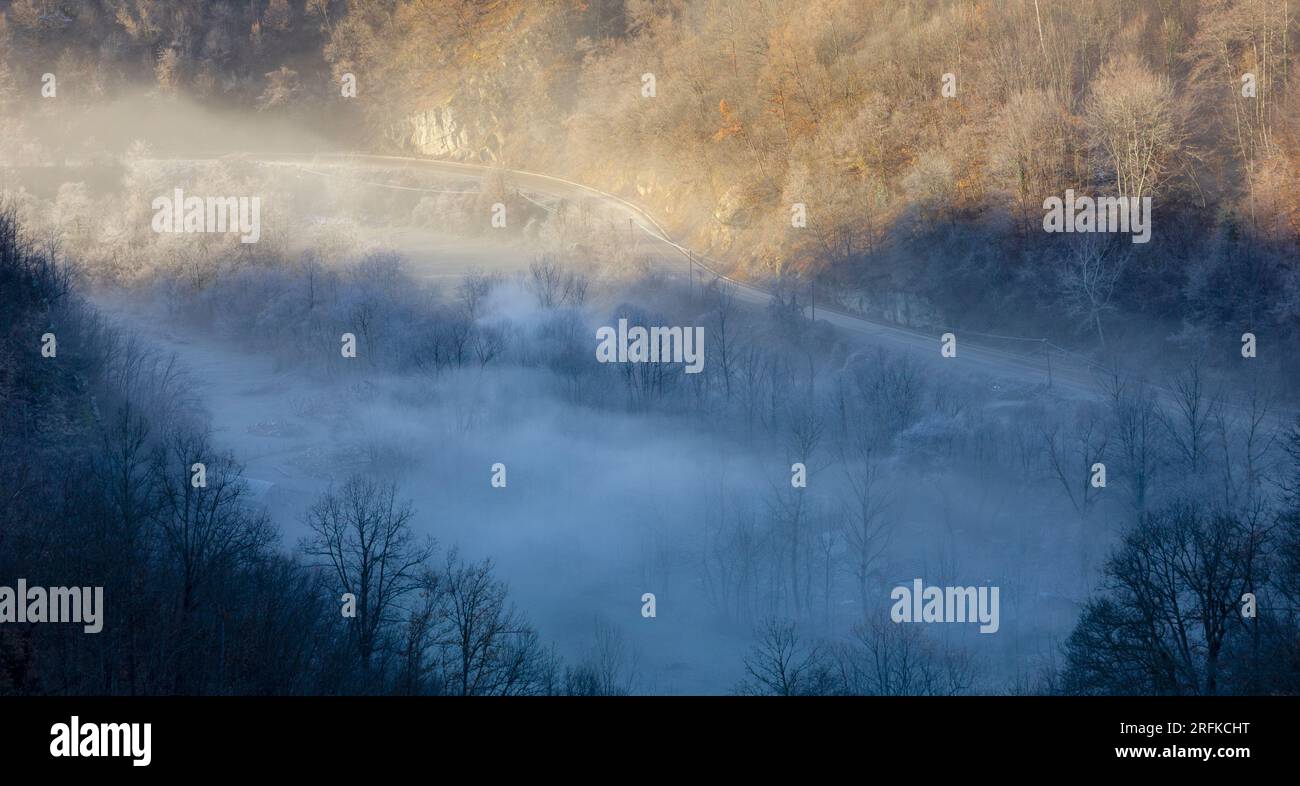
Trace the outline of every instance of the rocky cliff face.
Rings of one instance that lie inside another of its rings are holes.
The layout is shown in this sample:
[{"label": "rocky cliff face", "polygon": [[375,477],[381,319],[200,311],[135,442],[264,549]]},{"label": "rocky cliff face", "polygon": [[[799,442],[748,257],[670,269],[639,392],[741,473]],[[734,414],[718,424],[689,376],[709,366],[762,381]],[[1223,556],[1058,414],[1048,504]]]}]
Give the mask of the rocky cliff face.
[{"label": "rocky cliff face", "polygon": [[451,103],[412,113],[392,134],[400,147],[422,155],[447,159],[483,162],[496,162],[500,155],[500,125],[494,116],[484,120],[460,114]]},{"label": "rocky cliff face", "polygon": [[833,298],[842,308],[872,318],[914,328],[931,328],[942,324],[942,315],[934,304],[923,296],[896,290],[855,289],[846,289]]}]

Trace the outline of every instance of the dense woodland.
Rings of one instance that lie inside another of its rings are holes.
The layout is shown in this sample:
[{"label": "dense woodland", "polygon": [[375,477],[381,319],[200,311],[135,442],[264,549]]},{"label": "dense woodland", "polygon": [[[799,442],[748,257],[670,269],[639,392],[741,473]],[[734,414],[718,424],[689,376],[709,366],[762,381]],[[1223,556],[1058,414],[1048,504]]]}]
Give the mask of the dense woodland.
[{"label": "dense woodland", "polygon": [[[69,271],[37,249],[20,233],[12,208],[0,212],[0,314],[4,340],[0,355],[0,482],[6,493],[0,516],[0,573],[43,586],[105,586],[107,623],[102,635],[85,636],[79,626],[7,624],[0,629],[0,694],[288,694],[391,693],[437,695],[510,695],[615,693],[624,690],[615,669],[598,658],[565,667],[511,603],[505,583],[494,576],[490,560],[474,562],[410,531],[413,512],[391,485],[360,475],[348,478],[304,513],[311,537],[287,553],[267,515],[251,503],[237,458],[214,447],[197,393],[178,361],[113,328],[78,296]],[[56,330],[63,346],[55,363],[22,349],[32,331]],[[194,488],[190,469],[196,461],[207,466],[207,487]],[[355,597],[355,616],[342,615],[344,592]]]},{"label": "dense woodland", "polygon": [[[182,362],[108,322],[85,299],[89,281],[122,278],[190,323],[310,376],[338,377],[328,362],[341,331],[358,330],[364,352],[356,378],[443,388],[470,378],[511,386],[522,373],[542,396],[584,413],[657,418],[666,432],[704,433],[781,471],[752,484],[711,477],[688,541],[672,542],[705,607],[723,624],[755,632],[733,691],[750,694],[1296,693],[1300,688],[1300,423],[1289,406],[1300,365],[1284,353],[1300,341],[1300,99],[1294,86],[1298,10],[1285,0],[1106,2],[617,1],[289,0],[218,2],[0,0],[0,152],[25,162],[103,152],[19,141],[32,124],[140,91],[293,121],[355,149],[433,154],[564,174],[642,202],[683,238],[775,291],[767,309],[742,309],[724,284],[689,291],[653,275],[598,287],[572,259],[542,257],[519,282],[482,274],[443,288],[413,282],[395,254],[371,254],[339,265],[268,240],[255,251],[103,242],[81,221],[30,228],[12,202],[0,214],[0,577],[107,588],[108,622],[98,636],[55,625],[0,627],[0,693],[181,693],[622,694],[635,688],[619,631],[600,627],[585,657],[565,660],[517,608],[492,564],[420,536],[442,511],[414,509],[381,470],[348,476],[301,514],[310,536],[286,545],[242,478],[239,457],[220,450]],[[999,394],[886,351],[865,352],[800,307],[814,278],[819,297],[873,313],[898,300],[917,325],[1046,336],[1092,355],[1100,398],[1075,402],[1044,389]],[[1048,565],[1088,586],[1059,641],[1013,627],[992,645],[886,620],[888,589],[924,550],[926,567],[950,576],[981,569],[1032,600],[1004,615],[1030,621],[1049,588],[1015,572],[1023,565]],[[590,326],[619,319],[706,325],[711,359],[699,376],[662,364],[603,366],[590,362]],[[1042,200],[1067,190],[1154,198],[1153,242],[1065,238],[1041,232]],[[512,320],[487,314],[488,297],[516,287],[541,316]],[[126,164],[138,217],[167,174]],[[782,473],[797,460],[832,480],[800,494]],[[1247,329],[1260,335],[1262,363],[1242,366],[1237,338]],[[64,102],[42,106],[38,90],[42,73],[57,73]],[[1106,461],[1114,482],[1102,495],[1085,480],[1094,461]],[[58,363],[33,350],[45,331],[58,333]],[[965,564],[942,548],[957,531],[974,553]],[[191,488],[187,466],[206,462],[209,488]],[[790,227],[789,205],[808,204],[808,228]],[[170,271],[140,258],[193,253]],[[252,182],[233,164],[210,182]],[[342,75],[357,76],[357,98],[339,97]],[[341,594],[357,596],[357,617],[339,615]],[[942,74],[956,74],[957,97],[939,95]],[[1256,617],[1241,616],[1243,593],[1259,597]],[[75,187],[59,191],[60,207],[83,199]],[[642,96],[643,73],[656,75],[656,96]],[[1255,97],[1240,94],[1245,72],[1256,77]]]},{"label": "dense woodland", "polygon": [[[699,248],[758,278],[785,272],[826,279],[823,291],[854,308],[974,330],[996,328],[1087,345],[1184,351],[1247,328],[1283,347],[1300,336],[1300,284],[1295,264],[1300,227],[1300,106],[1296,90],[1297,8],[1286,0],[1110,0],[1090,3],[804,0],[550,0],[411,0],[203,3],[156,0],[19,0],[0,4],[0,106],[34,105],[41,73],[57,72],[69,97],[91,103],[140,86],[307,121],[355,147],[402,149],[567,174],[640,200]],[[1153,197],[1155,241],[1142,247],[1120,241],[1088,249],[1041,232],[1042,200],[1066,191]],[[795,202],[809,206],[808,229],[791,229],[788,211]],[[356,100],[339,97],[343,74],[357,77]],[[940,97],[941,76],[956,76],[957,97]],[[656,97],[642,97],[642,74],[656,75]],[[1254,75],[1255,96],[1241,95],[1245,73]]]},{"label": "dense woodland", "polygon": [[[578,275],[539,261],[523,285],[548,317],[532,327],[473,318],[502,279],[472,277],[450,292],[435,293],[406,280],[397,259],[379,257],[333,272],[297,260],[229,271],[202,288],[166,281],[178,310],[252,351],[269,352],[304,374],[339,374],[323,362],[338,331],[365,315],[365,365],[345,375],[360,380],[392,374],[433,386],[518,368],[537,375],[536,390],[592,413],[619,411],[673,418],[674,428],[711,431],[739,451],[808,463],[832,481],[819,491],[719,483],[703,500],[704,528],[678,545],[705,589],[698,601],[730,624],[752,626],[756,638],[735,691],[758,694],[930,695],[975,692],[1213,694],[1295,692],[1300,673],[1294,642],[1300,627],[1300,423],[1286,425],[1263,386],[1244,413],[1226,404],[1197,365],[1168,381],[1179,397],[1163,404],[1144,380],[1116,369],[1101,403],[1021,402],[1010,416],[977,387],[933,375],[904,357],[856,353],[778,298],[764,314],[746,314],[723,288],[660,300],[660,315],[624,303],[608,317],[667,320],[684,305],[706,321],[714,359],[703,374],[688,376],[666,364],[612,368],[587,361],[585,285]],[[489,562],[465,561],[454,546],[417,538],[413,511],[378,465],[337,485],[302,514],[312,535],[288,551],[241,479],[238,458],[215,449],[197,388],[187,382],[183,361],[112,327],[78,297],[74,275],[23,238],[10,209],[0,227],[5,340],[0,394],[5,505],[0,523],[0,571],[52,586],[94,584],[108,587],[106,632],[95,637],[58,625],[5,626],[0,632],[3,691],[14,693],[217,693],[618,694],[630,690],[628,651],[616,629],[600,628],[586,658],[567,666],[517,611]],[[885,579],[899,571],[894,541],[929,551],[950,536],[955,514],[1006,583],[1018,565],[1096,554],[1102,578],[1069,637],[1028,655],[1015,635],[976,655],[962,638],[885,621]],[[935,517],[918,489],[971,495],[958,514],[944,508],[940,527],[917,530],[917,516]],[[1103,494],[1081,479],[1098,458],[1110,463],[1117,489]],[[60,336],[57,363],[29,349],[46,329]],[[1026,525],[1026,514],[999,510],[1008,495],[1052,525]],[[197,460],[208,465],[208,488],[192,489],[188,468]],[[356,618],[339,615],[342,592],[359,599]],[[1096,552],[1100,533],[1119,533],[1110,557]],[[1239,613],[1246,591],[1260,598],[1256,618]],[[265,341],[270,324],[294,325]]]}]

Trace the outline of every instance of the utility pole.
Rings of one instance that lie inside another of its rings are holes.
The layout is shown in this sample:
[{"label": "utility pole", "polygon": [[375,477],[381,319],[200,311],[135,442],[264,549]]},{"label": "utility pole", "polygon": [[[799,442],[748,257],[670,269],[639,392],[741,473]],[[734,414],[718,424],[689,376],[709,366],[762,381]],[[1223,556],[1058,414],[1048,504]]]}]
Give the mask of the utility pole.
[{"label": "utility pole", "polygon": [[693,298],[693,251],[688,249],[688,297]]}]

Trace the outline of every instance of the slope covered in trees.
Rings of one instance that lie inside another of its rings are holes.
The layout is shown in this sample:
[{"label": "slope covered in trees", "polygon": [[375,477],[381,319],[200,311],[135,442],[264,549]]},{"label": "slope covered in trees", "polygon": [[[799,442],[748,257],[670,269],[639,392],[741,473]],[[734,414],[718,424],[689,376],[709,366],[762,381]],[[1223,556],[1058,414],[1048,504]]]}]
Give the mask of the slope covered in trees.
[{"label": "slope covered in trees", "polygon": [[[304,514],[310,535],[298,549],[287,550],[233,455],[216,448],[199,393],[178,359],[111,325],[81,299],[66,265],[25,238],[10,206],[0,209],[0,515],[0,572],[9,588],[16,577],[39,587],[100,587],[105,591],[96,634],[84,634],[80,625],[12,624],[0,625],[0,695],[84,694],[313,694],[526,695],[624,691],[616,679],[585,660],[566,667],[517,609],[489,560],[475,561],[413,534],[414,511],[392,486],[355,474],[327,492]],[[43,336],[54,336],[52,355],[41,351]],[[193,473],[203,465],[202,485]]]},{"label": "slope covered in trees", "polygon": [[[1094,3],[816,0],[555,0],[541,4],[516,0],[324,0],[197,4],[156,0],[101,0],[91,3],[20,0],[0,4],[7,106],[34,103],[41,72],[55,71],[71,94],[89,100],[138,84],[310,121],[351,144],[489,161],[572,176],[640,200],[695,245],[753,277],[792,274],[824,281],[823,295],[877,316],[976,329],[994,327],[1098,345],[1147,342],[1153,318],[1160,336],[1187,346],[1225,328],[1267,334],[1281,342],[1300,336],[1300,283],[1295,264],[1300,223],[1300,108],[1295,89],[1297,12],[1286,0],[1185,0],[1152,4],[1114,0]],[[1043,199],[1066,192],[1153,197],[1154,243],[1071,244],[1041,231]],[[807,228],[790,226],[795,203],[807,205]],[[356,99],[340,97],[345,74],[356,78]],[[945,73],[953,76],[954,97],[940,94]]]},{"label": "slope covered in trees", "polygon": [[[176,308],[250,346],[273,326],[267,352],[301,363],[360,323],[367,362],[385,371],[435,378],[504,366],[538,371],[584,411],[697,414],[751,455],[780,452],[780,467],[820,452],[842,477],[811,494],[723,487],[690,557],[712,609],[730,622],[760,625],[738,689],[750,693],[945,693],[1006,688],[1005,671],[984,683],[962,649],[889,625],[839,626],[879,602],[886,542],[895,521],[914,522],[906,554],[944,562],[954,530],[1003,577],[1005,561],[1091,578],[1091,549],[1118,543],[1064,647],[1042,647],[1065,662],[1041,664],[1008,644],[999,665],[1033,663],[1036,691],[1172,693],[1295,692],[1298,443],[1265,374],[1237,374],[1242,331],[1261,336],[1261,365],[1300,372],[1286,352],[1300,337],[1297,15],[1286,0],[1061,3],[1005,2],[434,0],[220,2],[0,0],[0,159],[46,164],[66,154],[33,132],[144,87],[159,108],[177,95],[285,121],[360,147],[487,161],[570,176],[643,202],[680,235],[749,277],[782,279],[768,314],[739,314],[724,286],[686,295],[639,282],[671,314],[705,321],[718,361],[692,380],[655,369],[583,365],[586,282],[549,257],[532,266],[531,286],[543,316],[535,332],[477,313],[499,281],[470,276],[450,301],[412,285],[394,255],[331,271],[267,242],[257,253],[199,246],[194,266],[155,280]],[[0,692],[260,693],[267,692],[551,693],[624,691],[599,663],[564,669],[515,609],[487,564],[437,556],[405,526],[414,514],[392,487],[354,476],[305,511],[309,540],[286,551],[244,484],[237,459],[216,450],[192,388],[170,358],[110,328],[80,301],[55,241],[32,244],[9,212],[0,224],[0,489],[0,572],[54,585],[95,583],[114,588],[111,633],[74,646],[60,629],[5,628],[0,639]],[[1113,351],[1121,361],[1099,401],[1067,402],[1040,391],[969,390],[884,353],[871,356],[806,318],[799,302],[814,279],[821,301],[932,327],[1028,333]],[[1153,198],[1155,223],[1150,244],[1044,234],[1042,200],[1067,192]],[[996,504],[956,513],[932,503],[933,471],[954,487],[1033,503],[1013,516]],[[1145,362],[1171,346],[1227,368],[1241,398],[1195,361],[1175,376]],[[146,251],[172,262],[180,253],[130,244],[142,221],[116,236],[115,258],[153,276]],[[54,203],[76,217],[96,211],[83,184],[65,183]],[[47,329],[59,333],[60,363],[44,363],[30,348]],[[1103,495],[1083,481],[1094,461],[1109,463],[1115,488]],[[245,162],[214,163],[215,183],[250,182]],[[201,457],[212,471],[210,492],[194,493],[185,470]],[[396,568],[389,585],[358,580],[377,559]],[[1258,622],[1237,613],[1244,592],[1261,596]],[[43,102],[38,87],[53,73],[65,102]],[[74,220],[80,245],[111,246]],[[1067,524],[1043,536],[1019,518]],[[358,616],[339,615],[340,595],[356,596]],[[78,150],[113,154],[87,132]],[[376,533],[395,544],[391,554],[367,549]],[[807,206],[808,227],[791,226],[793,205]],[[155,180],[134,190],[140,217]],[[1042,599],[1061,587],[1025,581]],[[646,312],[623,302],[602,316]],[[449,222],[466,215],[420,203]],[[908,490],[891,510],[881,491]],[[467,639],[468,620],[492,621]]]}]

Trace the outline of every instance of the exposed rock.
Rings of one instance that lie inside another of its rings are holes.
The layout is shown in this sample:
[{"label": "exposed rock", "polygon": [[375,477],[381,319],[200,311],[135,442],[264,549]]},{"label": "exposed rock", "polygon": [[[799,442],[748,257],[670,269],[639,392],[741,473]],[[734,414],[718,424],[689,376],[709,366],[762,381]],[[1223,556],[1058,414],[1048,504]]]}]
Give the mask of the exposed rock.
[{"label": "exposed rock", "polygon": [[841,304],[849,310],[871,318],[880,319],[904,326],[920,328],[932,326],[941,323],[941,315],[938,309],[927,299],[918,295],[897,291],[872,291],[860,289],[845,290],[840,299]]},{"label": "exposed rock", "polygon": [[746,190],[738,184],[727,189],[719,199],[714,210],[714,217],[716,221],[729,227],[746,227],[752,219],[752,211]]},{"label": "exposed rock", "polygon": [[501,146],[499,127],[486,129],[475,122],[463,119],[450,104],[423,110],[408,117],[405,126],[398,135],[402,144],[423,155],[460,160],[494,161],[498,159]]}]

